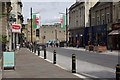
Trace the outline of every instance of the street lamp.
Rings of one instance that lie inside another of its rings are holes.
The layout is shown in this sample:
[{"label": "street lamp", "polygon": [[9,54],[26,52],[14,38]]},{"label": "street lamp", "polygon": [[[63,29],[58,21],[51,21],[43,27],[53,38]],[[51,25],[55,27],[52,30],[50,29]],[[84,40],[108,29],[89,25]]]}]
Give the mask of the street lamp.
[{"label": "street lamp", "polygon": [[55,39],[57,43],[57,28],[56,30],[57,26],[56,24],[55,29]]}]

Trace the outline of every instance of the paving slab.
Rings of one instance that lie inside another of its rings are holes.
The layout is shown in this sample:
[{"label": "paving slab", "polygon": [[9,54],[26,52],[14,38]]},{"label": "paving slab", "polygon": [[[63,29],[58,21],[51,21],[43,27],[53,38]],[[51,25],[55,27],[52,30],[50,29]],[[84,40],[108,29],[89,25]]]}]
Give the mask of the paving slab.
[{"label": "paving slab", "polygon": [[5,78],[75,78],[77,79],[78,77],[72,74],[72,73],[62,69],[58,67],[51,63],[50,63],[43,59],[35,55],[26,48],[23,48],[19,51],[15,52],[16,64],[16,69],[14,70],[6,70],[2,71],[2,77]]}]

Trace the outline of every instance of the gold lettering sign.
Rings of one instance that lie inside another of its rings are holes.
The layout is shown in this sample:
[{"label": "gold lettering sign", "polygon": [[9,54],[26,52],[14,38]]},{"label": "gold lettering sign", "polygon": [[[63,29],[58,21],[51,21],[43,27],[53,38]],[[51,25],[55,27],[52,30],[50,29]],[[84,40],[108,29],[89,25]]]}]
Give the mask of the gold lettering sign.
[{"label": "gold lettering sign", "polygon": [[13,62],[7,62],[4,64],[13,64]]}]

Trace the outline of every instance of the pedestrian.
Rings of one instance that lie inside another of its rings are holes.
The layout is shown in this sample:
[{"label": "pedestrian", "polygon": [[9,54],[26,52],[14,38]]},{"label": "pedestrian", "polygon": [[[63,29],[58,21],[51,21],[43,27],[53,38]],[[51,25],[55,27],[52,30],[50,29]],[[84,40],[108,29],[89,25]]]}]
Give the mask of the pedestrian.
[{"label": "pedestrian", "polygon": [[56,47],[58,47],[58,43],[56,43]]},{"label": "pedestrian", "polygon": [[54,40],[54,48],[56,44]]},{"label": "pedestrian", "polygon": [[90,45],[90,41],[88,41],[88,45]]},{"label": "pedestrian", "polygon": [[50,47],[52,47],[52,41],[50,44]]},{"label": "pedestrian", "polygon": [[78,49],[79,45],[79,41],[77,41],[77,46],[76,46]]},{"label": "pedestrian", "polygon": [[53,47],[53,40],[51,43],[51,47]]}]

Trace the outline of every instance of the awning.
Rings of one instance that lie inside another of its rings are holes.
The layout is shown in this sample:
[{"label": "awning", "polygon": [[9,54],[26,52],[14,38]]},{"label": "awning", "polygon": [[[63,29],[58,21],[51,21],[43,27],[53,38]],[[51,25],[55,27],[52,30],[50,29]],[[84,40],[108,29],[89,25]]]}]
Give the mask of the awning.
[{"label": "awning", "polygon": [[114,30],[112,31],[107,35],[119,35],[120,33],[120,31],[118,30]]}]

